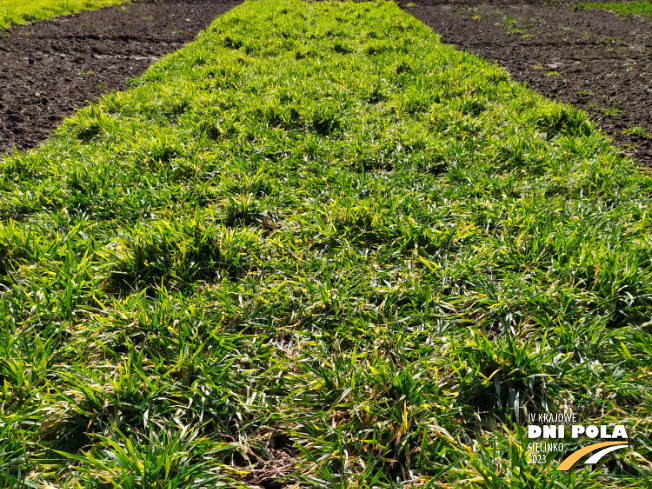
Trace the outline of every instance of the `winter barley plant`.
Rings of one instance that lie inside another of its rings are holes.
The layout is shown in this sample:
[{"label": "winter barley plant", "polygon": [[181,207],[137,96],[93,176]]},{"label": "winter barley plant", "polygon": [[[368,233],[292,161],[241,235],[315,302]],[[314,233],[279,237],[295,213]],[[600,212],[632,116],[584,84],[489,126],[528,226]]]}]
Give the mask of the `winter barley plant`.
[{"label": "winter barley plant", "polygon": [[[439,42],[438,36],[390,2],[357,3],[251,0],[221,17],[193,43],[156,64],[126,92],[111,94],[67,120],[53,138],[33,152],[4,155],[0,161],[0,477],[4,486],[45,485],[74,488],[327,487],[433,487],[532,488],[638,487],[650,475],[650,378],[652,287],[652,179],[617,151],[581,112],[546,100],[511,80],[503,70]],[[526,413],[554,410],[566,405],[587,421],[620,420],[631,422],[631,450],[621,451],[593,471],[556,472],[554,463],[527,464],[523,423]]]}]

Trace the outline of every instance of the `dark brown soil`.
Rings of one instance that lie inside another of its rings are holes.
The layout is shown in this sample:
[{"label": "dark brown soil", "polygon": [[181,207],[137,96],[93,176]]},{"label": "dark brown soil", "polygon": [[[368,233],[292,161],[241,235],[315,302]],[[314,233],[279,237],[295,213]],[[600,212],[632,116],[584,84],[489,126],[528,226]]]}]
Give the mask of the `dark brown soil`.
[{"label": "dark brown soil", "polygon": [[125,89],[127,80],[140,74],[153,62],[191,40],[215,18],[240,2],[236,0],[169,0],[160,2],[145,1],[110,7],[0,31],[0,151],[32,148],[44,140],[63,118],[72,114],[76,108],[96,100],[102,93]]},{"label": "dark brown soil", "polygon": [[621,21],[616,14],[601,10],[572,10],[572,2],[554,2],[514,0],[502,1],[455,0],[409,0],[401,5],[407,11],[442,35],[442,40],[498,63],[508,71],[515,80],[523,82],[543,95],[569,103],[588,112],[606,133],[631,156],[645,166],[652,166],[652,139],[643,135],[623,132],[642,132],[633,128],[642,127],[645,134],[652,135],[652,20],[636,17]]}]

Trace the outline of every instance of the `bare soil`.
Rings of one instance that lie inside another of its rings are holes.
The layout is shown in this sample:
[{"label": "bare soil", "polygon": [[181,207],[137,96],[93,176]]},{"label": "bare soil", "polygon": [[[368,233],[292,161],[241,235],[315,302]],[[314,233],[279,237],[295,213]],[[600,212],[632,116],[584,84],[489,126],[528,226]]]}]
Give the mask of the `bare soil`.
[{"label": "bare soil", "polygon": [[652,20],[634,16],[622,21],[615,13],[601,10],[573,9],[574,3],[561,1],[556,2],[513,0],[504,1],[452,0],[412,0],[402,3],[402,7],[442,36],[442,42],[454,44],[467,51],[479,55],[504,67],[516,81],[523,82],[543,95],[569,103],[586,111],[613,140],[642,165],[652,167],[652,138],[644,136],[652,134]]},{"label": "bare soil", "polygon": [[16,149],[23,150],[35,147],[48,136],[64,117],[69,116],[78,108],[96,100],[104,93],[124,89],[128,80],[144,72],[149,65],[167,53],[177,50],[210,24],[214,18],[241,2],[234,0],[167,0],[130,3],[77,14],[0,31],[0,152]]}]

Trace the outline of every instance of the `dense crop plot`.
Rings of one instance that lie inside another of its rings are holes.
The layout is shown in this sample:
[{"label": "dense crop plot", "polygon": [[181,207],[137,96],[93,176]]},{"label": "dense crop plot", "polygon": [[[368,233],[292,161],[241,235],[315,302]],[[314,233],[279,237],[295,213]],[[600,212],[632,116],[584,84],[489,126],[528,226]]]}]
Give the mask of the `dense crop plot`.
[{"label": "dense crop plot", "polygon": [[0,28],[6,28],[11,26],[46,19],[90,9],[94,9],[125,2],[127,0],[0,0]]},{"label": "dense crop plot", "polygon": [[612,11],[623,17],[626,17],[630,15],[641,15],[647,17],[652,18],[652,4],[648,1],[630,1],[626,2],[582,2],[580,5],[586,8],[598,8]]},{"label": "dense crop plot", "polygon": [[[652,258],[651,179],[622,157],[580,112],[546,100],[509,79],[505,71],[439,42],[434,33],[391,3],[303,3],[290,0],[250,1],[219,18],[197,41],[152,67],[129,92],[110,95],[67,121],[55,137],[40,149],[2,160],[0,256],[2,283],[0,360],[0,465],[6,485],[28,473],[32,480],[80,487],[233,487],[235,483],[266,487],[393,487],[408,480],[411,487],[632,487],[649,475]],[[632,448],[598,470],[560,474],[550,465],[526,464],[524,429],[510,422],[514,405],[532,412],[566,405],[589,421],[637,420],[630,432]]]}]

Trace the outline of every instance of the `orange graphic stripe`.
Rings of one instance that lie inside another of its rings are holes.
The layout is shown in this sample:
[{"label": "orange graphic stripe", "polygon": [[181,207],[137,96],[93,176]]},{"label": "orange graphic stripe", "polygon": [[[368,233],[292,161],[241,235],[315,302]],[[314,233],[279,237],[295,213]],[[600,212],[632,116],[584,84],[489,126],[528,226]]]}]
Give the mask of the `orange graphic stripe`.
[{"label": "orange graphic stripe", "polygon": [[585,455],[591,452],[600,448],[619,444],[623,444],[623,441],[615,441],[613,442],[605,442],[593,444],[585,447],[573,453],[565,459],[562,462],[557,468],[558,471],[568,470],[581,458]]}]

